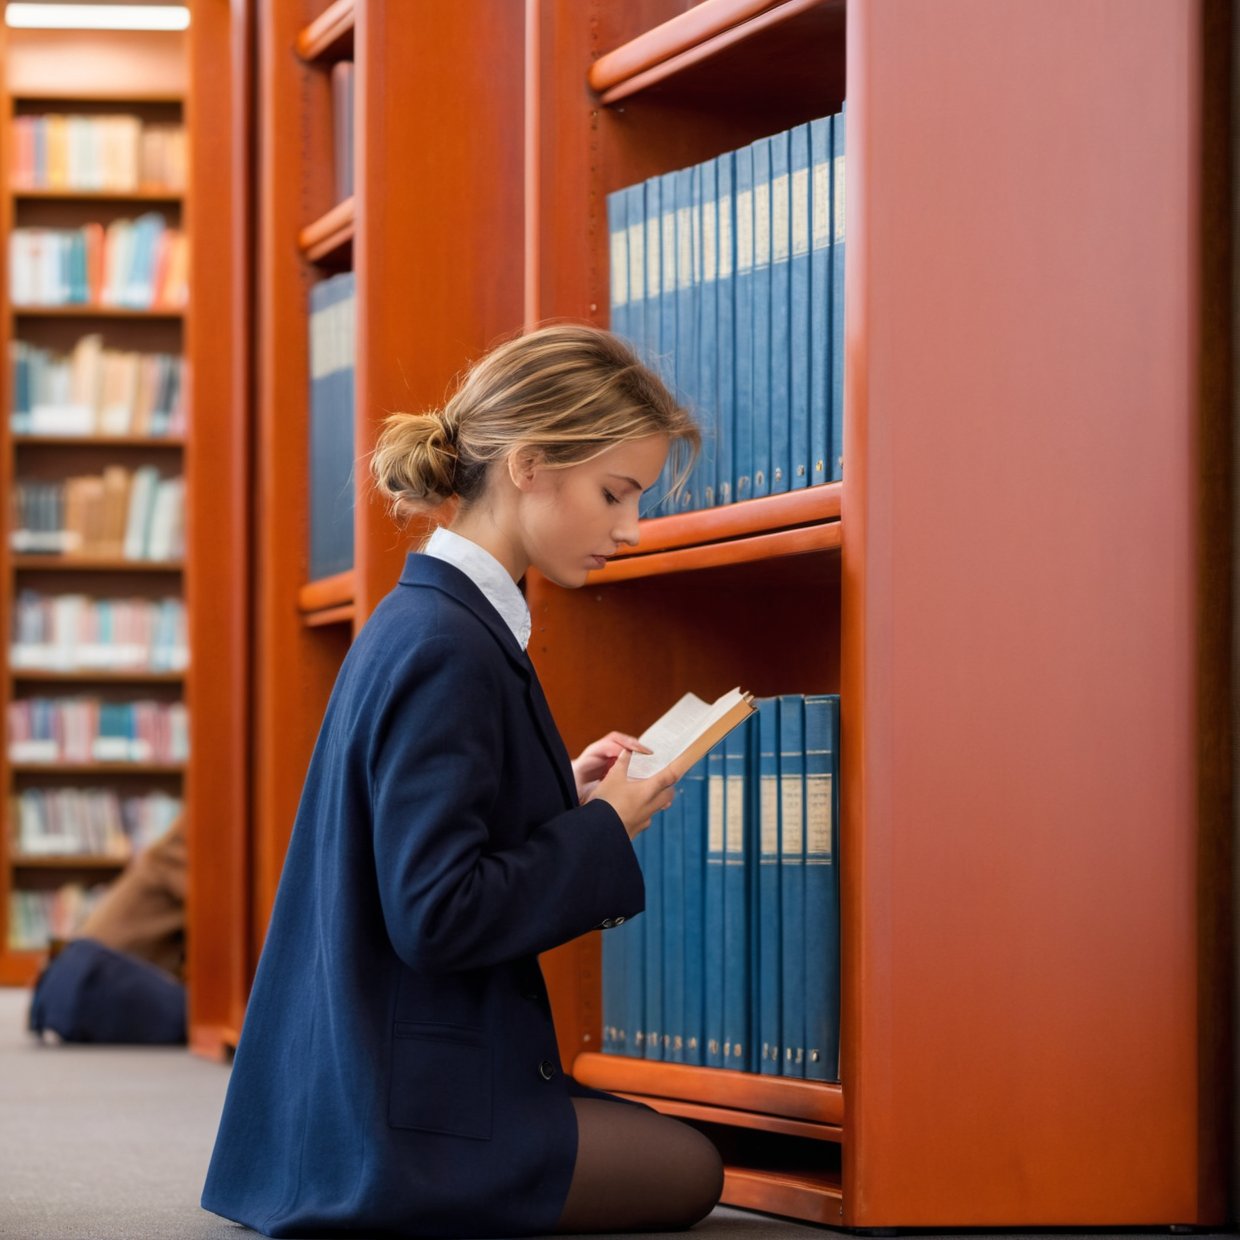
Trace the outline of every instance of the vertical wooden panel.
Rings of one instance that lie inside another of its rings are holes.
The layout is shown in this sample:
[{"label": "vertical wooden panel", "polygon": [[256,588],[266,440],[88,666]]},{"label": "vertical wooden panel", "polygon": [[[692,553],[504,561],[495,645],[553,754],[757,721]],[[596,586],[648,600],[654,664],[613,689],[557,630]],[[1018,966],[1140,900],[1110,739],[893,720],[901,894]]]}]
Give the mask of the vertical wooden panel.
[{"label": "vertical wooden panel", "polygon": [[855,6],[849,13],[849,427],[865,445],[861,478],[853,440],[845,501],[846,687],[864,718],[864,752],[851,754],[848,845],[854,851],[850,917],[848,1222],[854,1225],[1199,1222],[1196,884],[1196,305],[1198,6],[1098,1],[1015,6],[967,0],[915,0],[898,6]]},{"label": "vertical wooden panel", "polygon": [[186,456],[188,490],[193,502],[187,517],[187,591],[191,657],[186,689],[191,711],[193,757],[186,783],[190,860],[187,958],[189,975],[191,1043],[203,1053],[218,1054],[240,1029],[250,979],[248,906],[250,801],[249,766],[251,671],[249,660],[250,586],[250,471],[251,251],[248,243],[250,207],[251,26],[248,0],[197,0],[193,12],[187,121],[191,163],[187,221],[191,244],[191,302],[186,335],[190,444]]}]

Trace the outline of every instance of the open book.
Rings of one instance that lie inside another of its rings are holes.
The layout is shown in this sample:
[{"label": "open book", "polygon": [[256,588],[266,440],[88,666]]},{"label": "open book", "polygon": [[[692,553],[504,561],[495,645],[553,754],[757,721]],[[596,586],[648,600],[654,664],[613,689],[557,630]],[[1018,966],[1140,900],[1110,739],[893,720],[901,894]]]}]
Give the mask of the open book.
[{"label": "open book", "polygon": [[633,753],[628,772],[630,779],[648,778],[674,761],[681,775],[704,756],[732,730],[754,712],[751,695],[735,688],[709,704],[688,692],[668,711],[646,729],[639,738],[644,745],[653,751],[651,755]]}]

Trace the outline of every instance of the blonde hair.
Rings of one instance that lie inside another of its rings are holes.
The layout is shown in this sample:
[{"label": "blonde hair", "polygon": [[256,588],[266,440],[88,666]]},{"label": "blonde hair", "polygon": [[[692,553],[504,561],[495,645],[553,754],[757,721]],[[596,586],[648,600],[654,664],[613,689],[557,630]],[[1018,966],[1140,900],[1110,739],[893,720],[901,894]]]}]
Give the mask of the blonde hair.
[{"label": "blonde hair", "polygon": [[509,340],[488,353],[469,370],[443,409],[420,414],[396,413],[387,417],[370,462],[371,476],[398,516],[434,508],[455,496],[466,506],[485,492],[489,467],[518,446],[533,449],[550,468],[563,468],[589,460],[615,444],[661,432],[670,438],[673,464],[671,494],[682,486],[700,445],[700,433],[692,416],[626,342],[605,330],[582,324],[558,324],[539,328]]}]

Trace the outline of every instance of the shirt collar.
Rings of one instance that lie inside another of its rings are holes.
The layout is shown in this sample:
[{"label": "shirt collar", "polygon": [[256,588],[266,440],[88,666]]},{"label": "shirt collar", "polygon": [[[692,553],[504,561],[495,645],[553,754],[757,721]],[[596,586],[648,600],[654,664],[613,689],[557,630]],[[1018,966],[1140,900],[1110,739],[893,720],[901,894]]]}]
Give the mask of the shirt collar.
[{"label": "shirt collar", "polygon": [[531,630],[531,618],[527,604],[517,585],[496,558],[477,544],[442,526],[436,529],[421,552],[453,565],[470,578],[502,618],[523,651],[527,648]]}]

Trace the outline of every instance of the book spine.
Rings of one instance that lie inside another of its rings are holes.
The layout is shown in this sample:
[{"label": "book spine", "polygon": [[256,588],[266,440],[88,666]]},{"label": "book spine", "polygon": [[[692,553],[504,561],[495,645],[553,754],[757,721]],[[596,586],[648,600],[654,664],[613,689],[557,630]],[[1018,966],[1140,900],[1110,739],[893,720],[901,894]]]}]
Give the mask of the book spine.
[{"label": "book spine", "polygon": [[815,485],[831,480],[831,308],[831,166],[830,162],[831,122],[829,116],[810,123],[810,245],[808,351],[811,484]]},{"label": "book spine", "polygon": [[699,1065],[704,1062],[705,1035],[703,1022],[705,933],[703,908],[707,831],[706,806],[706,760],[695,763],[681,780],[684,853],[684,991],[685,1063]]},{"label": "book spine", "polygon": [[736,392],[736,359],[737,336],[735,286],[734,156],[727,152],[716,159],[717,214],[716,235],[717,261],[717,348],[714,362],[718,376],[720,415],[730,434],[733,478],[731,496],[734,503],[751,497],[752,437],[748,433],[748,412],[738,407]]},{"label": "book spine", "polygon": [[696,393],[704,427],[713,449],[703,463],[701,507],[707,508],[729,503],[731,488],[732,435],[727,412],[721,401],[721,388],[719,382],[718,324],[719,305],[717,229],[718,219],[716,162],[710,161],[693,168],[696,225],[693,232],[695,251],[694,267],[697,298],[698,371]]},{"label": "book spine", "polygon": [[[697,292],[694,281],[694,213],[693,208],[694,174],[692,167],[673,173],[674,195],[676,259],[676,391],[693,406],[701,423],[702,407],[697,399],[698,373],[698,353]],[[695,509],[703,507],[703,487],[708,483],[713,486],[713,449],[707,424],[696,485]]]},{"label": "book spine", "polygon": [[737,452],[748,467],[748,481],[742,499],[766,494],[766,466],[760,458],[755,431],[753,369],[754,334],[753,299],[754,255],[753,198],[753,154],[749,146],[735,152],[732,158],[732,173],[734,201],[734,351],[733,356],[734,394]]},{"label": "book spine", "polygon": [[663,858],[663,1057],[666,1062],[683,1063],[685,1043],[685,863],[684,842],[685,828],[683,800],[679,788],[672,804],[663,814],[661,847]]},{"label": "book spine", "polygon": [[[651,894],[646,890],[646,913],[630,919],[621,927],[612,929],[611,934],[623,933],[625,940],[625,956],[624,995],[622,1005],[627,1036],[622,1039],[622,1053],[637,1058],[645,1058],[646,1023],[645,1010],[645,947]],[[647,870],[648,829],[633,840],[634,852],[644,877]]]},{"label": "book spine", "polygon": [[790,319],[789,323],[790,437],[790,487],[794,489],[806,487],[813,482],[813,465],[810,441],[810,350],[807,336],[810,314],[810,196],[809,192],[810,126],[805,123],[792,129],[789,135],[789,273]]},{"label": "book spine", "polygon": [[816,694],[805,698],[805,818],[806,824],[805,895],[806,970],[805,974],[806,1034],[805,1077],[818,1080],[835,1079],[838,1062],[839,1022],[839,930],[836,849],[835,783],[834,778],[838,709],[838,697]]},{"label": "book spine", "polygon": [[803,700],[794,694],[780,697],[779,716],[779,749],[782,999],[781,1021],[783,1048],[782,1076],[804,1077],[805,1016],[804,989],[805,930],[804,919],[804,745]]},{"label": "book spine", "polygon": [[758,801],[759,879],[758,931],[759,947],[759,1069],[762,1074],[779,1075],[782,1064],[781,1015],[781,951],[779,800],[779,700],[770,697],[758,703]]},{"label": "book spine", "polygon": [[831,340],[832,368],[831,430],[832,439],[831,476],[833,480],[842,479],[843,465],[844,369],[845,253],[846,230],[845,211],[845,149],[846,109],[842,108],[840,113],[831,118],[832,150],[832,205],[831,218],[832,239],[831,254],[832,284]]},{"label": "book spine", "polygon": [[707,757],[707,846],[704,887],[704,925],[705,953],[704,1019],[706,1042],[705,1064],[712,1067],[726,1067],[723,1053],[724,949],[724,771],[722,751],[716,747]]},{"label": "book spine", "polygon": [[770,193],[769,197],[771,258],[770,293],[771,334],[770,349],[770,400],[771,446],[773,471],[772,492],[787,491],[792,487],[792,429],[790,383],[790,282],[789,185],[789,133],[783,132],[769,139],[770,159]]},{"label": "book spine", "polygon": [[627,230],[627,194],[623,189],[607,194],[606,206],[608,219],[609,241],[610,331],[629,340],[629,300]]},{"label": "book spine", "polygon": [[749,915],[747,853],[747,831],[746,742],[749,728],[743,725],[727,735],[722,745],[724,770],[724,961],[724,1066],[739,1070],[748,1069],[750,997],[749,957]]},{"label": "book spine", "polygon": [[664,924],[662,835],[665,829],[665,813],[656,814],[650,826],[643,835],[647,837],[643,858],[646,894],[644,971],[644,1008],[645,1026],[644,1057],[649,1060],[662,1060],[664,1023],[663,1000],[663,952]]},{"label": "book spine", "polygon": [[770,139],[760,139],[751,145],[752,177],[753,270],[752,285],[752,401],[755,462],[754,491],[755,497],[781,491],[782,471],[778,480],[774,475],[779,462],[775,459],[770,410],[770,387],[774,344],[771,332],[771,288]]}]

